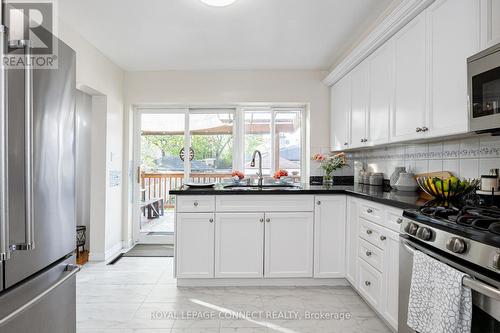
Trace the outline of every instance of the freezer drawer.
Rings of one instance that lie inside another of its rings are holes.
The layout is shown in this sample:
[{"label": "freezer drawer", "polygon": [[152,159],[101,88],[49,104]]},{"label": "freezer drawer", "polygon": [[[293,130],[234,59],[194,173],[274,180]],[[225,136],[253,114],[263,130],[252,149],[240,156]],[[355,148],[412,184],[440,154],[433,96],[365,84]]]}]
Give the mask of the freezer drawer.
[{"label": "freezer drawer", "polygon": [[50,333],[76,333],[76,274],[79,270],[78,266],[72,264],[75,258],[71,258],[58,264],[32,279],[26,281],[0,296],[0,332],[4,333],[25,332]]}]

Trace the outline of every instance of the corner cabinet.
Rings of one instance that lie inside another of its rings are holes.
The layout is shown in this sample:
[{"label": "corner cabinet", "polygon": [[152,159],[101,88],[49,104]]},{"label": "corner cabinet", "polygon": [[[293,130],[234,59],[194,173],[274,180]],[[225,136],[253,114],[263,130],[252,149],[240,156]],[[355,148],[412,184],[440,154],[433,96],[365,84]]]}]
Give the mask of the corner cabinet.
[{"label": "corner cabinet", "polygon": [[330,145],[332,151],[338,151],[346,149],[350,147],[350,125],[351,103],[351,80],[350,75],[347,75],[331,87],[331,112],[330,116],[331,120],[331,126]]},{"label": "corner cabinet", "polygon": [[346,196],[341,196],[332,195],[328,196],[315,196],[315,202],[316,206],[314,216],[314,277],[319,278],[341,278],[345,276],[345,254]]},{"label": "corner cabinet", "polygon": [[[500,0],[435,0],[337,82],[332,87],[331,105],[332,123],[331,131],[332,147],[335,151],[390,143],[432,138],[465,133],[469,130],[467,88],[467,59],[484,47],[500,42]],[[345,145],[339,144],[346,134],[350,138]],[[348,97],[345,82],[350,82],[350,101]],[[348,99],[350,107],[345,106]]]}]

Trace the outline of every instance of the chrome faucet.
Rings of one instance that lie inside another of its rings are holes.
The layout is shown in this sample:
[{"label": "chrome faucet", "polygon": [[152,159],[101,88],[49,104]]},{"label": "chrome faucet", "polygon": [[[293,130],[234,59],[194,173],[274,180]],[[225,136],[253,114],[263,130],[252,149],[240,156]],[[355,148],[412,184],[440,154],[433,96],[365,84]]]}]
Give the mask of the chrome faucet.
[{"label": "chrome faucet", "polygon": [[263,181],[262,162],[262,155],[260,151],[259,150],[255,150],[252,156],[251,164],[250,165],[251,167],[255,167],[255,160],[257,153],[259,157],[259,170],[257,174],[258,178],[258,186],[261,187],[263,186]]}]

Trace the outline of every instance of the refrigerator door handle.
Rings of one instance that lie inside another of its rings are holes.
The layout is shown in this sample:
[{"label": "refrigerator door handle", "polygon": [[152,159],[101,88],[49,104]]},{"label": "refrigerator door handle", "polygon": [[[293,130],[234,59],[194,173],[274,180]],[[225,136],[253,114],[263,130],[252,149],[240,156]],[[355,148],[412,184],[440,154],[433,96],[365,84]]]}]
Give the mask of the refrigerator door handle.
[{"label": "refrigerator door handle", "polygon": [[[8,143],[8,127],[7,104],[7,71],[3,60],[0,64],[0,261],[8,260],[10,256],[10,251],[9,247],[10,243],[9,239],[8,216]],[[3,58],[7,50],[7,28],[0,24],[0,54]]]},{"label": "refrigerator door handle", "polygon": [[24,49],[25,62],[24,65],[25,88],[24,101],[24,127],[25,150],[24,154],[25,160],[25,242],[13,246],[13,250],[31,250],[35,248],[34,231],[34,197],[33,180],[34,182],[33,149],[34,146],[33,139],[33,67],[31,61],[31,42],[28,40],[13,40],[9,42],[10,48],[19,49]]},{"label": "refrigerator door handle", "polygon": [[67,265],[63,272],[65,272],[64,276],[52,285],[31,299],[27,302],[4,317],[0,319],[0,328],[10,320],[14,318],[29,308],[41,300],[46,296],[65,282],[73,277],[74,275],[80,271],[80,266],[76,265]]}]

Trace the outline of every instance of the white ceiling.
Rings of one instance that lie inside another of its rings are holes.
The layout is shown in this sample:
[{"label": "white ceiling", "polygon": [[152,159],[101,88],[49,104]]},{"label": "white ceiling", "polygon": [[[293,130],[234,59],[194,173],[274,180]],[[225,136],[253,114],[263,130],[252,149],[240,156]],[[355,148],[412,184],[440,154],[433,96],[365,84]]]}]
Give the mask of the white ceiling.
[{"label": "white ceiling", "polygon": [[210,7],[197,0],[63,0],[59,2],[59,13],[64,21],[121,67],[129,71],[151,70],[270,69],[326,69],[367,29],[389,4],[392,0],[239,0],[231,6],[220,8]]}]

